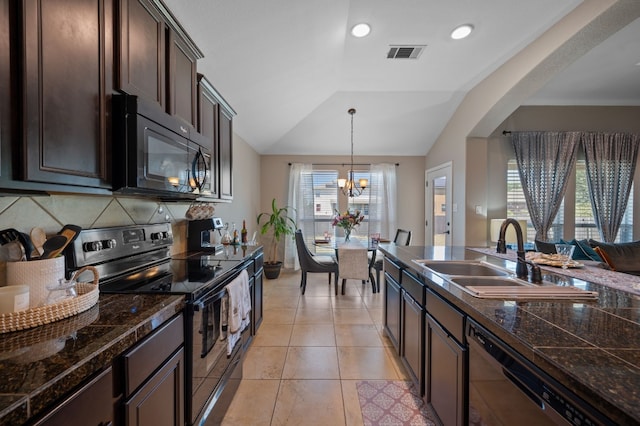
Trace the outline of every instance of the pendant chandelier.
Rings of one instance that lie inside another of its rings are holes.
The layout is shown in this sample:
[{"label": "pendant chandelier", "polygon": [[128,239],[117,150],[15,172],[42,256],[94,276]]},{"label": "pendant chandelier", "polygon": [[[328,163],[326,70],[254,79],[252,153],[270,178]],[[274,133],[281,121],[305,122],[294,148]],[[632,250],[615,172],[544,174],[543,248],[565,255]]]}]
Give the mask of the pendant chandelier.
[{"label": "pendant chandelier", "polygon": [[351,116],[351,147],[350,168],[348,174],[347,179],[342,178],[338,179],[338,186],[345,196],[352,197],[352,198],[361,195],[368,185],[368,179],[359,179],[357,185],[354,179],[353,144],[353,115],[357,112],[353,107],[347,111]]}]

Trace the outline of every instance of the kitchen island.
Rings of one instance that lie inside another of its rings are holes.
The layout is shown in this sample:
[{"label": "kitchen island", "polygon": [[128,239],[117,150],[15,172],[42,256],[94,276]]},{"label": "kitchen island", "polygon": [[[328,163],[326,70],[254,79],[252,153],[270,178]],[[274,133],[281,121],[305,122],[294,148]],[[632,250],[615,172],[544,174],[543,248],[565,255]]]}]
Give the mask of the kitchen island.
[{"label": "kitchen island", "polygon": [[121,354],[184,310],[184,297],[177,295],[109,295],[101,294],[98,303],[87,311],[66,319],[27,330],[5,334],[0,337],[0,425],[20,425],[31,421],[45,413],[93,376],[112,366],[114,360]]},{"label": "kitchen island", "polygon": [[[615,424],[640,424],[640,305],[640,295],[598,284],[543,270],[543,279],[563,286],[573,286],[600,293],[597,301],[563,301],[551,300],[519,301],[476,298],[437,274],[431,273],[412,261],[416,259],[449,260],[477,260],[514,271],[516,265],[514,261],[460,247],[447,248],[443,247],[399,246],[381,244],[380,249],[391,262],[384,266],[396,264],[400,273],[385,274],[385,281],[401,280],[410,283],[406,291],[400,286],[401,294],[415,292],[412,287],[414,280],[426,288],[422,297],[426,299],[425,310],[429,313],[429,298],[443,301],[467,323],[472,319],[496,336],[528,361],[571,391],[592,408],[607,416]],[[468,403],[468,389],[460,392],[461,406]],[[468,335],[458,339],[464,353]],[[389,330],[399,330],[399,339],[405,331],[398,328],[396,324],[390,324]],[[510,394],[500,396],[508,406]],[[394,310],[396,301],[387,299]],[[405,273],[418,279],[405,279]],[[399,308],[400,315],[410,311]],[[464,419],[464,413],[456,420]],[[388,307],[385,316],[390,315]]]}]

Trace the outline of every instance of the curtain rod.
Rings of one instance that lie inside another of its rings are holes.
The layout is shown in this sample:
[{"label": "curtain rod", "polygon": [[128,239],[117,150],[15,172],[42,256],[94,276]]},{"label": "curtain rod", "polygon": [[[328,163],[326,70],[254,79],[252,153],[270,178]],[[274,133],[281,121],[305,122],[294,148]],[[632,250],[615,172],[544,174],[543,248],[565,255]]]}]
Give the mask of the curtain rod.
[{"label": "curtain rod", "polygon": [[[350,163],[311,163],[311,165],[316,166],[349,166],[352,164]],[[353,163],[354,166],[370,166],[373,164],[371,163]],[[393,163],[396,165],[394,166],[398,166],[401,164],[397,163]],[[292,164],[290,161],[288,164],[290,167]]]}]

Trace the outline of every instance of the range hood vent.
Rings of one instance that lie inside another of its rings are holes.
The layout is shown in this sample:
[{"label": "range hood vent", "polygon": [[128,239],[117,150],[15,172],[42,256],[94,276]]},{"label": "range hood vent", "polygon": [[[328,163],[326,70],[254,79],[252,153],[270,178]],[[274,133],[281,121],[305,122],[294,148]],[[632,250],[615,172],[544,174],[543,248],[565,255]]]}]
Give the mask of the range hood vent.
[{"label": "range hood vent", "polygon": [[424,49],[427,45],[390,45],[389,50],[387,54],[387,59],[418,59]]}]

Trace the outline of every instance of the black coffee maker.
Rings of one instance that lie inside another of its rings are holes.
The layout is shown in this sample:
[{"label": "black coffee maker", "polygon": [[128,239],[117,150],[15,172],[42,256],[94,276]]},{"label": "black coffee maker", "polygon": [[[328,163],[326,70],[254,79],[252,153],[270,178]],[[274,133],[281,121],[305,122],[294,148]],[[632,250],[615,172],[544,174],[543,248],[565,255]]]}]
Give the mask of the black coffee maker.
[{"label": "black coffee maker", "polygon": [[216,231],[220,236],[222,235],[220,230],[224,228],[224,225],[221,218],[215,217],[209,219],[188,221],[188,228],[187,249],[190,251],[209,251],[216,252],[223,249],[223,245],[219,243],[214,243]]}]

